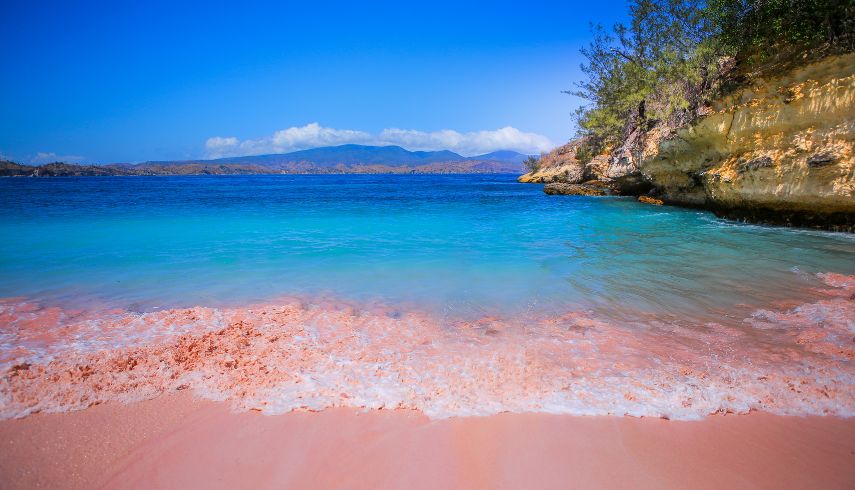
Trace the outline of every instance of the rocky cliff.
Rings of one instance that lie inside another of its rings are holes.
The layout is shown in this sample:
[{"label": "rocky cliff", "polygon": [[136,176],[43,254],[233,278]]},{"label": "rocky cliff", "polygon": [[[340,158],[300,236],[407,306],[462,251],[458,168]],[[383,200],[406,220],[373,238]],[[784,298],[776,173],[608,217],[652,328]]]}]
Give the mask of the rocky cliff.
[{"label": "rocky cliff", "polygon": [[855,231],[855,100],[855,53],[828,58],[802,67],[780,76],[754,82],[702,109],[702,114],[694,123],[681,128],[655,126],[645,131],[635,130],[624,145],[583,165],[574,157],[580,146],[572,142],[544,156],[539,171],[520,177],[521,182],[562,182],[576,184],[594,179],[607,182],[616,193],[641,195],[650,193],[667,203],[708,208],[721,216],[749,221]]},{"label": "rocky cliff", "polygon": [[752,221],[853,230],[855,224],[855,53],[831,58],[800,68],[778,78],[758,82],[714,103],[710,114],[659,143],[658,151],[641,161],[639,168],[644,177],[655,185],[660,197],[667,202],[708,207],[723,216]]},{"label": "rocky cliff", "polygon": [[576,157],[581,144],[581,140],[574,140],[545,154],[541,155],[537,170],[530,172],[519,177],[517,181],[525,183],[544,183],[557,182],[574,184],[586,180],[586,166]]},{"label": "rocky cliff", "polygon": [[546,183],[544,190],[547,194],[611,195],[621,193],[615,181],[606,177],[609,161],[609,155],[598,155],[584,162],[580,157],[581,150],[585,143],[584,139],[576,139],[541,156],[538,169],[518,177],[518,182],[529,183]]}]

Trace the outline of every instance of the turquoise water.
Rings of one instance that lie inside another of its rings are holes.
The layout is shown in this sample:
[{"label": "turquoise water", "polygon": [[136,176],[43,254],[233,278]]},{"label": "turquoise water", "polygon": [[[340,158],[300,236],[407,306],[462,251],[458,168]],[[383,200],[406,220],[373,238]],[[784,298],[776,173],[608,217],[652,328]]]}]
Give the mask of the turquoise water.
[{"label": "turquoise water", "polygon": [[0,419],[36,413],[84,408],[98,402],[130,402],[188,388],[198,396],[270,414],[332,407],[417,409],[432,417],[484,415],[506,412],[541,412],[593,415],[608,414],[696,419],[712,413],[761,411],[793,415],[855,416],[855,376],[851,321],[855,316],[855,239],[849,235],[747,225],[720,220],[706,212],[641,204],[630,198],[546,196],[539,185],[521,184],[507,176],[286,176],[23,179],[1,179],[0,256],[0,374]]},{"label": "turquoise water", "polygon": [[0,297],[20,296],[65,304],[99,302],[133,310],[196,305],[217,306],[267,300],[285,295],[326,295],[362,301],[405,302],[460,314],[576,307],[620,312],[621,307],[678,314],[720,314],[737,305],[757,306],[794,296],[815,282],[814,272],[855,273],[855,240],[849,235],[746,225],[720,220],[707,212],[639,204],[631,199],[543,195],[541,186],[517,183],[514,176],[420,176],[348,175],[340,176],[263,176],[0,179]]}]

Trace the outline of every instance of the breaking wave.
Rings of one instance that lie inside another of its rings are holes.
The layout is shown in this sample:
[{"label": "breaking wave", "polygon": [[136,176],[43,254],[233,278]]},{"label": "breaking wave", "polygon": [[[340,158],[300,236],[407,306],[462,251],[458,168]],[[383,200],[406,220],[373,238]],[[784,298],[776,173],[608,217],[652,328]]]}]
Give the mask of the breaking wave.
[{"label": "breaking wave", "polygon": [[711,413],[760,411],[792,415],[821,414],[855,416],[855,276],[819,274],[827,287],[815,292],[815,300],[793,307],[758,310],[742,320],[700,321],[678,320],[640,311],[620,316],[635,319],[616,321],[588,311],[568,311],[562,314],[495,316],[456,320],[394,305],[288,298],[263,304],[231,308],[191,308],[142,313],[119,310],[79,311],[43,306],[18,297],[0,301],[0,418],[22,417],[32,413],[74,410],[109,401],[131,402],[186,388],[202,398],[230,401],[235,408],[273,414],[297,410],[320,410],[330,407],[420,410],[434,418],[516,412],[542,412],[587,415],[623,415],[697,419]]}]

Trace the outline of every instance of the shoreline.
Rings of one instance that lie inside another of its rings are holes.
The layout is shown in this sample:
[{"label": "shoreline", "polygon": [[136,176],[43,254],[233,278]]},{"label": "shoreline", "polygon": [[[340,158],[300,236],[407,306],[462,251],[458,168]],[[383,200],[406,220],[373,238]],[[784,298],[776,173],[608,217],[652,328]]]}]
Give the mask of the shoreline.
[{"label": "shoreline", "polygon": [[185,389],[209,400],[229,400],[236,408],[274,415],[302,409],[319,410],[333,407],[418,410],[433,418],[536,412],[586,416],[614,414],[692,420],[716,413],[759,411],[781,415],[855,415],[855,389],[850,324],[855,311],[855,277],[831,273],[818,275],[826,285],[807,303],[785,301],[714,323],[673,321],[667,317],[639,314],[628,321],[604,319],[589,311],[569,310],[555,314],[502,317],[486,314],[477,318],[448,320],[428,312],[340,302],[309,304],[296,299],[224,309],[200,307],[141,313],[119,310],[85,312],[14,300],[0,301],[0,321],[4,344],[0,357],[0,418],[16,418],[32,413],[74,410],[113,401],[134,402]]},{"label": "shoreline", "polygon": [[267,416],[256,412],[233,412],[227,403],[200,400],[185,392],[129,404],[109,403],[74,412],[31,415],[25,418],[0,421],[0,435],[4,456],[0,461],[0,476],[9,488],[57,487],[72,488],[187,488],[281,487],[300,488],[566,488],[570,481],[574,487],[647,488],[807,488],[851,488],[855,483],[855,418],[779,416],[756,412],[746,415],[712,415],[700,421],[673,421],[651,418],[510,413],[481,417],[430,419],[418,411],[334,409]]}]

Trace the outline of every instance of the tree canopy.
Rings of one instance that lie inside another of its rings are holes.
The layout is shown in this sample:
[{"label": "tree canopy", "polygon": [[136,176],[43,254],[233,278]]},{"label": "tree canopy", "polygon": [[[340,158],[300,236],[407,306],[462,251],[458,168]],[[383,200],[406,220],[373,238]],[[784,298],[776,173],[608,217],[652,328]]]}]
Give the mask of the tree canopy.
[{"label": "tree canopy", "polygon": [[601,147],[619,144],[628,129],[665,120],[685,121],[692,116],[692,111],[727,84],[727,73],[735,64],[752,65],[776,56],[790,56],[808,50],[822,54],[852,50],[855,38],[855,0],[630,0],[630,23],[616,24],[609,30],[597,25],[592,27],[592,42],[581,51],[587,61],[581,67],[587,78],[568,92],[591,102],[577,111],[580,132]]}]

